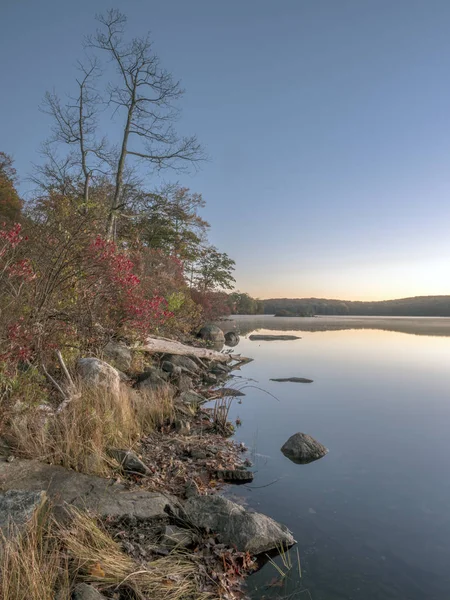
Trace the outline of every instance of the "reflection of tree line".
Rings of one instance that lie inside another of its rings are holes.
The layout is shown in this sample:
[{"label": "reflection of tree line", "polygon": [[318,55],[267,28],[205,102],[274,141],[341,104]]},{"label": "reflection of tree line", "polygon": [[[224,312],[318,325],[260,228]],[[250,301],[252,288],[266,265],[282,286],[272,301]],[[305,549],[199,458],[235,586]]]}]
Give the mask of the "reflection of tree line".
[{"label": "reflection of tree line", "polygon": [[328,318],[326,316],[314,318],[280,318],[269,315],[256,315],[247,317],[243,316],[227,319],[219,324],[224,331],[239,331],[242,337],[258,329],[265,329],[273,331],[306,331],[311,332],[334,331],[354,329],[364,329],[381,330],[419,335],[450,336],[450,319],[431,318],[427,319],[403,318],[393,318],[373,317],[367,318],[347,317],[349,318],[335,316]]},{"label": "reflection of tree line", "polygon": [[264,300],[264,312],[269,315],[276,314],[284,316],[298,316],[331,315],[354,316],[433,316],[437,317],[450,316],[450,296],[425,296],[373,302],[357,301],[346,301],[327,299],[308,298],[300,299],[272,299]]}]

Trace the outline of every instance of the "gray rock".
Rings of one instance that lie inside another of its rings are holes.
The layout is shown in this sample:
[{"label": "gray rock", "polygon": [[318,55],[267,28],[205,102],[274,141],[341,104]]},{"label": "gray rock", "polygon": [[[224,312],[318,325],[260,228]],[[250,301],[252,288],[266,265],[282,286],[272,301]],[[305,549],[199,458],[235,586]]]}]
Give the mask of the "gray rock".
[{"label": "gray rock", "polygon": [[180,394],[179,399],[182,402],[190,406],[197,407],[207,402],[208,400],[199,394],[193,391],[185,391]]},{"label": "gray rock", "polygon": [[190,421],[186,419],[176,419],[175,423],[174,424],[176,432],[180,434],[181,435],[189,435],[191,430]]},{"label": "gray rock", "polygon": [[80,358],[77,362],[77,370],[82,380],[85,384],[97,387],[101,386],[106,388],[113,393],[119,394],[120,390],[120,383],[121,379],[117,370],[106,362],[96,358]]},{"label": "gray rock", "polygon": [[203,377],[203,381],[207,384],[212,385],[217,383],[218,381],[218,376],[212,373],[206,373]]},{"label": "gray rock", "polygon": [[279,382],[286,382],[305,383],[311,383],[314,381],[313,380],[305,378],[297,377],[291,377],[287,378],[274,378],[270,379],[270,381]]},{"label": "gray rock", "polygon": [[168,496],[159,493],[136,490],[129,491],[124,484],[117,483],[113,480],[74,472],[59,466],[50,465],[36,461],[17,459],[11,463],[0,462],[0,489],[4,491],[16,489],[23,491],[40,493],[45,490],[53,505],[60,511],[68,504],[90,511],[102,517],[135,517],[139,519],[152,519],[163,520],[168,518],[166,507],[174,511],[175,501]]},{"label": "gray rock", "polygon": [[124,471],[130,473],[135,473],[145,475],[150,474],[150,469],[143,462],[134,452],[121,449],[111,448],[108,450],[108,454],[118,462],[123,470]]},{"label": "gray rock", "polygon": [[192,389],[193,385],[192,380],[187,374],[183,373],[182,373],[176,378],[175,383],[176,387],[182,392],[188,391]]},{"label": "gray rock", "polygon": [[290,437],[281,448],[284,455],[294,462],[300,464],[305,464],[318,459],[324,456],[328,453],[328,449],[309,435],[299,432]]},{"label": "gray rock", "polygon": [[234,347],[239,344],[240,339],[238,334],[232,331],[228,331],[230,332],[225,333],[225,344],[230,347]]},{"label": "gray rock", "polygon": [[105,600],[106,597],[101,594],[97,589],[92,586],[85,583],[80,583],[75,586],[72,595],[72,600]]},{"label": "gray rock", "polygon": [[129,348],[123,343],[114,341],[110,341],[103,349],[103,354],[105,358],[111,362],[113,366],[122,371],[128,371],[131,365],[132,360],[132,356]]},{"label": "gray rock", "polygon": [[197,373],[200,369],[199,365],[192,359],[187,356],[181,355],[164,355],[164,359],[193,373]]},{"label": "gray rock", "polygon": [[13,535],[17,532],[21,532],[25,526],[29,523],[33,516],[45,502],[46,495],[44,491],[28,491],[12,489],[0,494],[0,529],[5,537],[9,537],[10,534]]},{"label": "gray rock", "polygon": [[194,540],[194,536],[192,532],[188,530],[172,525],[167,525],[163,533],[161,540],[161,545],[170,550],[176,547],[186,548],[192,544]]},{"label": "gray rock", "polygon": [[267,335],[257,334],[253,334],[248,337],[252,341],[285,341],[301,339],[299,336],[291,335]]},{"label": "gray rock", "polygon": [[161,366],[162,370],[170,374],[175,375],[180,375],[182,371],[181,367],[169,361],[163,361]]},{"label": "gray rock", "polygon": [[211,373],[212,373],[219,376],[223,375],[227,375],[230,372],[231,368],[227,365],[225,365],[221,363],[212,363],[211,367],[210,368]]},{"label": "gray rock", "polygon": [[223,480],[224,482],[239,483],[249,483],[253,481],[254,477],[254,473],[245,469],[232,469],[228,470],[218,470],[214,473],[217,479]]},{"label": "gray rock", "polygon": [[159,393],[167,393],[171,395],[175,395],[175,388],[165,379],[169,376],[163,371],[158,369],[153,369],[148,371],[148,377],[147,377],[139,382],[138,386],[141,391],[158,394]]},{"label": "gray rock", "polygon": [[201,328],[197,336],[206,341],[211,342],[214,344],[225,344],[225,337],[223,331],[217,326],[213,324],[207,324]]},{"label": "gray rock", "polygon": [[295,541],[290,531],[284,526],[263,514],[250,512],[246,510],[241,506],[221,496],[214,495],[212,496],[194,496],[188,499],[184,506],[185,516],[192,525],[216,533],[222,543],[236,547],[238,551],[247,551],[253,554],[258,554],[279,548],[282,544],[285,548],[293,545]]},{"label": "gray rock", "polygon": [[244,393],[237,389],[224,387],[217,390],[216,389],[215,394],[219,395],[219,397],[244,397],[245,395]]}]

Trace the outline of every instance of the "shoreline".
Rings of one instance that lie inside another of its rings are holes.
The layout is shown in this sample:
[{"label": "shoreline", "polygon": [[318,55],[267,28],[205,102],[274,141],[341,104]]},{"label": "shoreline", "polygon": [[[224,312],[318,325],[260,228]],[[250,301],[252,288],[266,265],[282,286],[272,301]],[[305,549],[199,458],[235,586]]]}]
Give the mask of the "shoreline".
[{"label": "shoreline", "polygon": [[[283,545],[289,546],[295,543],[289,530],[265,515],[249,512],[219,494],[224,485],[252,481],[251,463],[245,455],[248,448],[229,439],[235,430],[228,420],[229,404],[235,395],[232,387],[229,395],[216,393],[230,380],[232,371],[247,362],[230,355],[225,364],[209,358],[194,360],[198,368],[195,373],[175,363],[190,357],[177,358],[154,353],[149,371],[153,386],[160,377],[173,393],[173,418],[163,426],[142,437],[134,448],[125,450],[117,474],[107,478],[80,473],[34,460],[16,457],[12,448],[8,449],[0,465],[0,492],[34,493],[42,489],[56,510],[61,503],[76,506],[82,505],[99,516],[108,533],[119,541],[122,551],[138,564],[141,560],[155,562],[180,551],[195,564],[201,587],[215,595],[228,594],[229,598],[242,597],[242,587],[247,576],[257,569],[257,556]],[[102,586],[101,579],[90,582],[108,597],[108,588]],[[268,532],[264,537],[255,533],[261,522]],[[216,518],[222,510],[228,513],[224,523]],[[213,401],[215,406],[204,406]],[[66,493],[75,488],[71,496]]]}]

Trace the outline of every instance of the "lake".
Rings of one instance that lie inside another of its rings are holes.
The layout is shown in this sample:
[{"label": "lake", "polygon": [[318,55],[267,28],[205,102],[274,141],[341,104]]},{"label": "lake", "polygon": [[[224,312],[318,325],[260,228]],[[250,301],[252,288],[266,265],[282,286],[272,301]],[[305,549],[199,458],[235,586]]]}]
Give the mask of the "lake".
[{"label": "lake", "polygon": [[[231,487],[231,493],[257,511],[265,513],[290,527],[298,543],[283,560],[293,566],[286,569],[280,556],[275,561],[287,575],[283,578],[270,562],[248,580],[249,589],[254,599],[283,597],[318,600],[442,600],[450,597],[450,481],[448,465],[450,454],[450,319],[354,318],[350,317],[286,318],[243,316],[220,324],[225,330],[238,327],[243,337],[234,351],[255,359],[240,372],[233,385],[244,388],[245,398],[234,400],[229,418],[242,420],[235,437],[248,445],[256,474],[252,485]],[[296,431],[310,434],[329,449],[329,455],[307,465],[294,464],[279,451],[284,442]],[[290,333],[303,337],[294,341],[249,341],[248,333]],[[293,376],[311,378],[312,384],[270,382],[269,378]],[[298,572],[297,547],[299,553],[302,578]]]}]

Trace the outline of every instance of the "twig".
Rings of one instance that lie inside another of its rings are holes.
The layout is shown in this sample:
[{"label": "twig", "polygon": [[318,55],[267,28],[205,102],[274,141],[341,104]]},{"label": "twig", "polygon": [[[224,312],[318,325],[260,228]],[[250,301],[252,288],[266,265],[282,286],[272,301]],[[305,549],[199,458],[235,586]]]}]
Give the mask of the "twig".
[{"label": "twig", "polygon": [[48,372],[46,369],[44,364],[41,365],[45,375],[60,393],[62,395],[64,402],[68,401],[68,397],[61,387],[56,381]]}]

